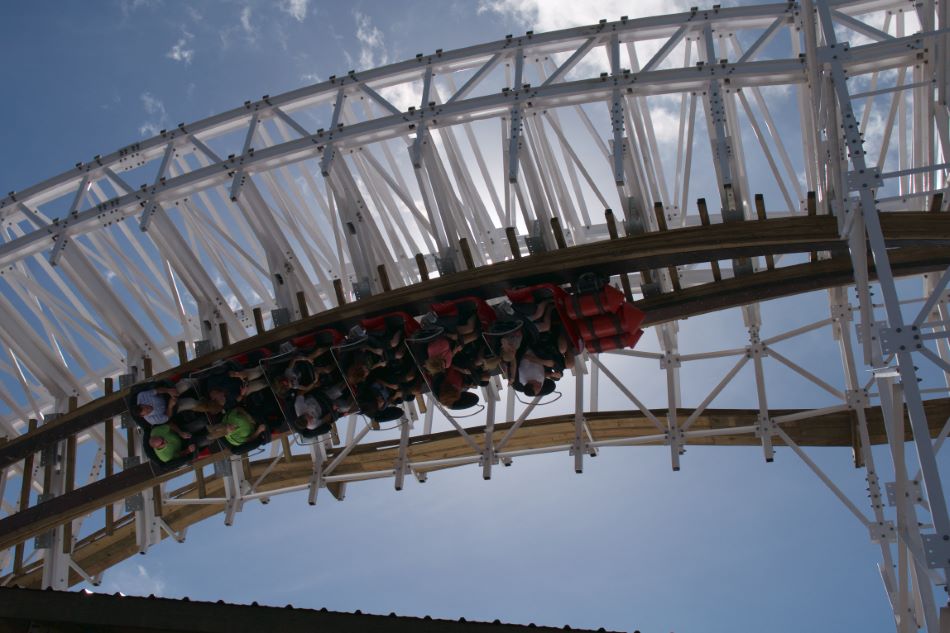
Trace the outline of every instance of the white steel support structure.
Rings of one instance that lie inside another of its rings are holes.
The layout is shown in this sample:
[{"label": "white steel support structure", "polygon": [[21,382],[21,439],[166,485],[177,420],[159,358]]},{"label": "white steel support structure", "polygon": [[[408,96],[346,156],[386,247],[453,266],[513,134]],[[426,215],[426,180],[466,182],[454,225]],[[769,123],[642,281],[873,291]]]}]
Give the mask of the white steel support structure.
[{"label": "white steel support structure", "polygon": [[[910,211],[946,213],[950,167],[948,100],[950,35],[947,2],[890,0],[805,0],[612,20],[550,33],[517,36],[361,71],[244,105],[77,164],[75,169],[0,199],[0,427],[9,438],[26,432],[29,420],[59,414],[70,396],[84,403],[103,394],[103,378],[140,371],[147,357],[155,372],[177,365],[180,345],[194,354],[254,335],[256,309],[267,315],[265,328],[337,306],[336,279],[347,302],[457,271],[545,251],[623,236],[758,219],[758,193],[763,193],[770,218],[809,213],[833,215],[854,271],[854,285],[827,291],[827,307],[791,327],[777,327],[765,304],[749,303],[728,317],[741,332],[726,344],[696,347],[676,320],[659,325],[636,350],[578,356],[576,369],[558,387],[572,395],[551,406],[543,399],[522,402],[498,379],[482,390],[481,437],[427,396],[423,415],[412,406],[398,425],[376,432],[364,418],[351,417],[337,447],[329,438],[301,447],[285,444],[264,460],[233,459],[208,480],[225,482],[219,496],[200,496],[204,471],[189,485],[143,490],[129,515],[142,553],[167,536],[185,538],[153,511],[155,503],[220,506],[229,525],[247,501],[306,490],[312,504],[323,487],[342,500],[346,483],[392,477],[396,490],[449,466],[475,465],[485,480],[518,457],[547,452],[567,452],[577,473],[602,449],[649,444],[668,446],[672,469],[688,468],[687,442],[732,433],[753,436],[766,462],[793,453],[859,522],[881,554],[880,572],[898,631],[940,631],[950,557],[950,524],[938,457],[950,426],[926,419],[927,399],[950,396],[950,270],[929,272],[916,283],[896,280],[880,217]],[[865,470],[870,506],[853,501],[786,432],[787,425],[844,410],[853,418],[855,465]],[[638,300],[836,254],[825,252],[727,260],[645,270],[611,281]],[[0,554],[6,582],[43,557],[43,586],[68,587],[70,570],[94,580],[65,551],[61,526],[47,546]],[[28,506],[41,494],[65,493],[62,470],[54,467],[47,482],[39,458],[28,473],[21,462],[1,473],[2,518],[20,509],[11,491],[25,491]],[[88,483],[138,452],[115,429],[107,455],[105,427],[99,424],[77,437],[79,453],[92,464]],[[739,382],[755,421],[742,428],[704,429],[698,422],[729,386]],[[527,420],[570,413],[573,438],[562,445],[526,448],[514,442]],[[650,434],[599,440],[594,414],[616,408],[638,410]],[[395,447],[395,459],[377,470],[349,471],[342,467],[357,446],[383,437]],[[816,354],[806,360],[787,345],[821,333],[842,362],[840,378],[831,378]],[[459,435],[465,455],[425,460],[414,457],[421,441],[442,430]],[[790,416],[773,413],[788,373],[806,385],[815,403]],[[688,380],[688,367],[720,362],[718,383],[701,393]],[[269,478],[304,459],[309,469],[305,484],[268,487]],[[886,420],[887,450],[871,451],[870,411],[879,404]],[[72,522],[77,542],[103,521],[89,514]],[[647,367],[653,389],[629,378],[632,365]]]}]

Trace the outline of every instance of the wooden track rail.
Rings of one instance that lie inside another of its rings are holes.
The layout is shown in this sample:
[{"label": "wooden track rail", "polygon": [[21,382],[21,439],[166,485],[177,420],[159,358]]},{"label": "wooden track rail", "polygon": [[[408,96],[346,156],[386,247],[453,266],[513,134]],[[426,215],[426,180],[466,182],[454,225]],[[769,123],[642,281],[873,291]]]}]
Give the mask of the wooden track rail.
[{"label": "wooden track rail", "polygon": [[[55,513],[36,507],[0,521],[0,550],[108,503],[115,502],[175,476],[171,473],[154,477],[147,463],[113,476],[108,493],[98,496],[88,486],[41,505],[57,504]],[[118,520],[111,536],[103,528],[78,541],[72,558],[89,574],[98,574],[138,552],[134,522],[127,516]],[[782,424],[782,428],[798,445],[818,447],[849,447],[854,445],[851,412],[845,410]],[[512,436],[505,451],[569,447],[574,437],[573,414],[526,421]],[[623,441],[655,435],[657,430],[639,410],[585,413],[594,441]],[[334,470],[335,475],[378,473],[392,469],[398,453],[398,440],[359,445]],[[414,439],[409,448],[409,459],[415,463],[468,456],[477,457],[457,432],[449,431]],[[313,463],[308,455],[294,455],[289,460],[281,459],[258,488],[259,493],[306,484],[312,476]],[[706,409],[690,429],[697,431],[728,429],[755,425],[758,410]],[[223,504],[166,505],[162,517],[173,530],[179,531],[224,511]],[[713,446],[757,446],[762,441],[747,431],[733,434],[687,438],[687,444]],[[943,421],[950,417],[950,399],[936,399],[925,402],[931,435],[936,437]],[[869,437],[873,445],[887,442],[880,407],[867,409]],[[37,563],[10,580],[12,584],[39,588],[42,575],[41,563]],[[167,494],[168,499],[200,499],[197,484],[193,482]],[[224,497],[224,481],[219,476],[205,479],[205,497]],[[250,463],[251,479],[257,479],[269,465],[271,458]],[[484,443],[484,427],[466,429],[476,442]],[[495,444],[512,423],[495,426]],[[683,420],[693,412],[688,409],[678,409],[678,417]],[[775,417],[795,412],[786,410],[772,410]],[[83,580],[73,572],[69,583],[75,584]],[[666,410],[655,410],[654,415],[664,417]],[[780,447],[783,443],[777,436],[773,441]],[[340,449],[330,452],[331,459]]]},{"label": "wooden track rail", "polygon": [[[541,282],[571,283],[582,271],[598,271],[609,275],[741,257],[827,251],[839,257],[694,287],[637,302],[648,314],[645,326],[767,299],[850,283],[851,267],[837,232],[836,220],[830,216],[799,216],[793,217],[689,227],[582,245],[502,262],[421,282],[329,310],[232,344],[154,377],[159,379],[172,374],[198,370],[222,359],[324,327],[347,328],[364,317],[399,309],[418,314],[426,311],[431,300],[473,295],[491,298],[502,296],[505,288]],[[914,213],[882,213],[881,220],[888,246],[902,248],[890,258],[896,274],[914,274],[946,267],[950,261],[950,214]],[[10,440],[0,448],[0,469],[6,468],[25,457],[124,411],[124,390],[97,399],[34,430]]]}]

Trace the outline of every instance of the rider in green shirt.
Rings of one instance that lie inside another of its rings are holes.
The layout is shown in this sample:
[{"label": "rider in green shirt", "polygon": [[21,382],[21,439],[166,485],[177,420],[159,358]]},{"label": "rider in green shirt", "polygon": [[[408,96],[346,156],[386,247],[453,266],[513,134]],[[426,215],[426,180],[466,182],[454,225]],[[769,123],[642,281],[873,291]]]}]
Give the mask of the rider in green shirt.
[{"label": "rider in green shirt", "polygon": [[266,425],[262,424],[257,425],[254,419],[247,411],[240,407],[235,407],[225,416],[224,420],[227,430],[224,439],[234,446],[239,446],[248,442],[258,437],[267,430]]},{"label": "rider in green shirt", "polygon": [[160,461],[167,462],[177,457],[183,452],[192,452],[196,449],[194,444],[190,444],[183,449],[183,437],[176,432],[172,425],[167,423],[152,427],[150,433],[149,444]]}]

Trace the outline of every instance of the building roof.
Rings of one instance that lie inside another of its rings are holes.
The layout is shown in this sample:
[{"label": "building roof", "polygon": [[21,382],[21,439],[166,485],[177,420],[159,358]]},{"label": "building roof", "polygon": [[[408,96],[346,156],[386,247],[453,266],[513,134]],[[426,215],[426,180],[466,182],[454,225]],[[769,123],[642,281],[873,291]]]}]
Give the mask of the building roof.
[{"label": "building roof", "polygon": [[0,625],[22,625],[28,631],[30,623],[57,631],[72,631],[63,625],[95,626],[103,633],[144,633],[148,631],[159,631],[187,633],[258,633],[262,631],[280,631],[284,633],[324,632],[341,633],[395,633],[399,632],[428,633],[484,633],[575,631],[589,631],[593,630],[502,623],[497,619],[491,622],[434,619],[429,616],[421,617],[370,615],[357,611],[350,613],[302,608],[261,606],[256,603],[246,605],[178,599],[101,594],[85,591],[69,592],[15,588],[0,588]]}]

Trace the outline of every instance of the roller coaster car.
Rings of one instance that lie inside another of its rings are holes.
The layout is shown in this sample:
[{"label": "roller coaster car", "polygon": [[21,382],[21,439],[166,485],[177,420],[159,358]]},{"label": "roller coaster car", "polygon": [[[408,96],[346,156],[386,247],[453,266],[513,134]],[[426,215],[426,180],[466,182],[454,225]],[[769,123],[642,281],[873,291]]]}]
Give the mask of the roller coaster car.
[{"label": "roller coaster car", "polygon": [[463,391],[457,401],[450,405],[446,405],[446,408],[452,410],[465,410],[478,405],[480,401],[479,397],[476,393],[469,391]]},{"label": "roller coaster car", "polygon": [[[209,455],[211,451],[206,448],[194,452],[182,453],[176,457],[168,461],[162,461],[157,455],[149,443],[152,427],[147,425],[143,430],[143,454],[152,464],[153,471],[164,472],[176,469],[198,458]],[[183,446],[187,446],[190,442],[187,440],[183,440]]]},{"label": "roller coaster car", "polygon": [[457,323],[468,319],[473,315],[477,316],[477,324],[483,329],[488,329],[496,321],[497,317],[494,311],[488,303],[479,297],[467,296],[459,299],[431,304],[431,310],[441,319],[449,319]]},{"label": "roller coaster car", "polygon": [[[139,383],[131,387],[129,394],[125,399],[126,406],[134,423],[140,428],[144,430],[151,428],[152,424],[137,413],[138,409],[137,397],[140,393],[157,388],[171,388],[177,381],[163,380]],[[206,415],[189,411],[177,411],[169,418],[168,422],[173,422],[183,430],[193,432],[206,423]],[[181,394],[185,397],[197,397],[196,391],[191,389]],[[159,398],[167,404],[170,397],[166,394],[158,394]]]},{"label": "roller coaster car", "polygon": [[367,334],[377,336],[390,336],[400,331],[408,337],[420,329],[420,326],[413,316],[406,312],[399,311],[361,320],[360,325],[366,330]]},{"label": "roller coaster car", "polygon": [[380,410],[374,414],[370,416],[374,421],[380,423],[394,421],[400,419],[404,414],[403,408],[391,406]]},{"label": "roller coaster car", "polygon": [[[324,422],[311,429],[302,426],[296,422],[297,419],[294,402],[288,402],[285,414],[288,418],[288,422],[290,429],[302,438],[313,439],[330,432],[332,428],[332,422]],[[328,398],[321,392],[317,391],[308,392],[305,397],[313,398],[317,400],[323,410],[331,410],[332,404]],[[336,412],[331,416],[334,421],[340,417]]]},{"label": "roller coaster car", "polygon": [[586,292],[578,292],[568,296],[565,306],[567,315],[574,320],[580,320],[597,316],[616,313],[626,301],[623,292],[611,286],[607,285],[600,289]]},{"label": "roller coaster car", "polygon": [[532,286],[505,290],[505,294],[512,303],[512,307],[518,314],[530,314],[534,312],[538,304],[551,299],[554,304],[556,314],[571,347],[576,347],[575,343],[579,336],[574,322],[566,311],[566,305],[569,299],[568,293],[559,286],[551,283],[545,283]]},{"label": "roller coaster car", "polygon": [[272,441],[272,432],[269,430],[260,435],[240,445],[236,446],[226,442],[223,442],[231,452],[233,455],[243,455],[266,445]]},{"label": "roller coaster car", "polygon": [[294,338],[290,342],[299,350],[315,349],[319,347],[333,346],[337,345],[343,341],[344,335],[336,329],[327,328],[312,333]]},{"label": "roller coaster car", "polygon": [[277,399],[271,389],[262,389],[262,390],[252,393],[245,397],[244,402],[244,407],[258,422],[266,424],[271,432],[282,431],[287,429],[284,417]]},{"label": "roller coaster car", "polygon": [[622,302],[612,310],[607,309],[613,304],[617,293],[623,299],[623,294],[607,285],[604,293],[599,293],[595,296],[572,297],[572,302],[576,302],[579,311],[586,309],[587,314],[582,313],[575,322],[588,352],[600,352],[617,349],[634,347],[644,332],[639,328],[646,315],[632,304]]}]

